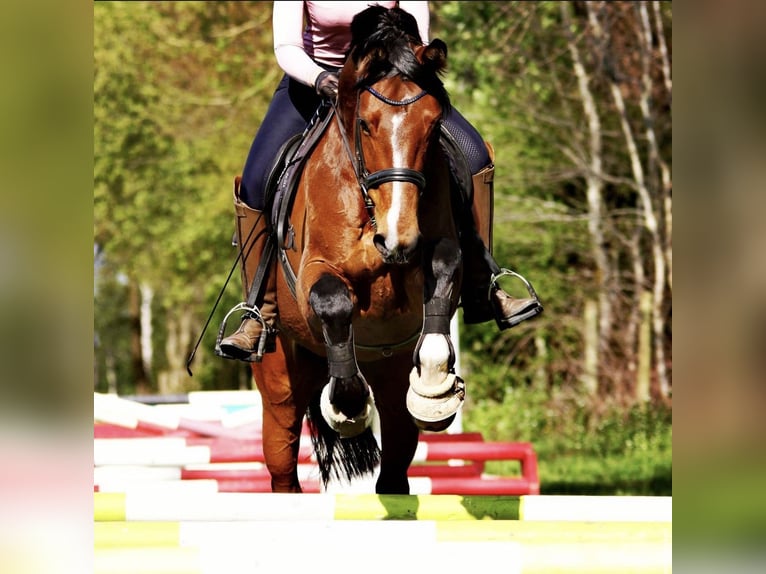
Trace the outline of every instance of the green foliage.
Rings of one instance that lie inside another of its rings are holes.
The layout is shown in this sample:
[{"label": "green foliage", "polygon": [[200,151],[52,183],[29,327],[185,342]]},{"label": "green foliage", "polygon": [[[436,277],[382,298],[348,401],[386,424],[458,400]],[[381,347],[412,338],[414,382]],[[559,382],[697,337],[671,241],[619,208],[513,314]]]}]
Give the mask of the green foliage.
[{"label": "green foliage", "polygon": [[[129,281],[150,285],[156,294],[155,313],[158,351],[166,338],[163,318],[189,312],[198,318],[199,328],[224,284],[235,255],[230,241],[233,233],[232,184],[244,161],[253,135],[279,75],[273,64],[269,36],[256,33],[261,26],[270,26],[270,4],[253,2],[231,3],[191,2],[115,2],[94,4],[94,240],[110,264],[100,269],[102,283],[113,282],[118,273]],[[104,342],[126,335],[110,321],[97,322]],[[120,303],[116,293],[97,294],[97,315]],[[220,305],[227,308],[240,298],[237,272]],[[206,370],[205,384],[214,384],[223,369]],[[129,361],[125,347],[119,347],[118,364]],[[203,344],[211,350],[214,335],[211,331]],[[156,368],[164,366],[161,355]]]},{"label": "green foliage", "polygon": [[[672,417],[670,409],[662,404],[625,406],[618,404],[594,404],[588,397],[561,390],[550,391],[527,386],[507,388],[502,401],[486,399],[471,400],[467,406],[463,421],[464,430],[481,432],[486,440],[531,442],[537,452],[542,493],[567,493],[671,495],[672,485]],[[518,475],[518,462],[490,462],[485,471],[499,475]]]},{"label": "green foliage", "polygon": [[123,303],[127,298],[127,288],[111,277],[108,281],[104,281],[100,286],[100,290],[95,300],[95,305],[98,310],[94,317],[94,330],[96,334],[94,345],[94,366],[96,378],[95,392],[108,392],[116,390],[110,388],[106,373],[112,369],[115,378],[113,382],[118,385],[119,391],[124,394],[132,394],[136,393],[135,380],[129,363],[122,359],[129,356],[130,350],[130,318],[127,314]]},{"label": "green foliage", "polygon": [[[462,368],[471,379],[482,381],[472,390],[476,397],[502,401],[506,386],[516,387],[529,384],[541,368],[553,386],[576,386],[578,372],[566,358],[580,355],[582,347],[581,323],[577,314],[586,298],[594,296],[592,283],[583,278],[582,269],[589,264],[587,237],[584,219],[571,215],[564,206],[534,198],[504,194],[496,196],[494,256],[500,265],[515,270],[531,281],[544,307],[543,314],[514,328],[499,333],[494,322],[477,325],[461,326]],[[500,283],[508,293],[521,297],[528,297],[526,289],[518,279],[502,278]],[[535,337],[546,341],[548,358],[540,357],[535,347]]]}]

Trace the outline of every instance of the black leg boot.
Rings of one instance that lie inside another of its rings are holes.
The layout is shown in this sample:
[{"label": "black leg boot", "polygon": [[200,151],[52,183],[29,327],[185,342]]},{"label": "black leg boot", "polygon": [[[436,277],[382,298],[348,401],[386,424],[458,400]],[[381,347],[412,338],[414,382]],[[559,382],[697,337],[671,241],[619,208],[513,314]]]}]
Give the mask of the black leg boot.
[{"label": "black leg boot", "polygon": [[[471,211],[465,209],[461,222],[461,248],[464,260],[463,280],[461,294],[464,324],[482,323],[494,319],[501,330],[510,328],[541,313],[543,308],[531,284],[516,272],[500,268],[491,254],[492,240],[492,203],[494,166],[490,165],[473,176],[473,203]],[[498,285],[498,279],[505,276],[512,276],[518,278],[525,284],[530,297],[516,298],[507,293]]]}]

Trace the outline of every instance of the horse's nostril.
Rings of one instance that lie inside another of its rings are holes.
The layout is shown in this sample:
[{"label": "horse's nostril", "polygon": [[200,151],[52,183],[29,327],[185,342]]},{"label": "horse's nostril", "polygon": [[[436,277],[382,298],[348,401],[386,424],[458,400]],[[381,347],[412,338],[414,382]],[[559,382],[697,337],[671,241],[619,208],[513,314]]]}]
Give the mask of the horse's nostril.
[{"label": "horse's nostril", "polygon": [[378,250],[384,255],[388,253],[388,249],[385,244],[385,239],[383,235],[379,234],[375,234],[373,238],[373,243]]},{"label": "horse's nostril", "polygon": [[381,234],[375,234],[372,240],[376,248],[387,263],[403,264],[409,262],[417,251],[419,246],[419,240],[409,244],[405,243],[392,246],[386,245],[386,237]]}]

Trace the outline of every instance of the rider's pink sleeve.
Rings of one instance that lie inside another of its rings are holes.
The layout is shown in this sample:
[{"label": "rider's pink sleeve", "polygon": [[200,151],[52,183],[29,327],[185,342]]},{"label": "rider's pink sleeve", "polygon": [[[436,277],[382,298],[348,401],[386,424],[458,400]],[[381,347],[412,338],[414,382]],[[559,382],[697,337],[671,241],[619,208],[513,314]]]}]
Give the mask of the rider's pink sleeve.
[{"label": "rider's pink sleeve", "polygon": [[[289,76],[306,85],[313,86],[317,77],[323,70],[305,50],[305,41],[311,41],[314,55],[320,61],[340,65],[346,48],[350,39],[350,32],[338,33],[338,23],[349,26],[354,14],[372,4],[371,2],[318,2],[274,1],[272,23],[275,55],[278,64]],[[400,7],[413,15],[417,22],[419,31],[424,42],[428,42],[430,19],[428,1],[399,2]],[[311,26],[308,31],[304,29],[304,11],[308,5]],[[381,5],[393,6],[396,2],[380,2]]]},{"label": "rider's pink sleeve", "polygon": [[313,86],[317,77],[323,70],[307,54],[304,49],[303,28],[304,2],[292,1],[274,1],[273,6],[273,15],[272,19],[274,48],[277,63],[289,76],[306,85]]},{"label": "rider's pink sleeve", "polygon": [[424,44],[428,43],[430,39],[430,22],[429,1],[399,1],[399,7],[413,15],[417,21],[419,33]]}]

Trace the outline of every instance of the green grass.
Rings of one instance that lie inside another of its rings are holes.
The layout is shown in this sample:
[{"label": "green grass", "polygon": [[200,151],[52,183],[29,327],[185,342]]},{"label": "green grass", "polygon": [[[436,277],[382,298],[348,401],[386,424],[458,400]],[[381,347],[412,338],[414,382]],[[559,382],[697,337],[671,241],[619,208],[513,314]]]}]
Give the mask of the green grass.
[{"label": "green grass", "polygon": [[[480,431],[487,441],[523,441],[532,443],[537,454],[542,494],[659,495],[672,495],[672,414],[670,408],[662,405],[641,405],[626,407],[601,403],[591,404],[580,396],[553,396],[527,390],[507,389],[502,403],[487,400],[467,405],[462,425],[466,431]],[[499,476],[519,476],[521,467],[517,461],[493,461],[486,464],[485,472]]]}]

